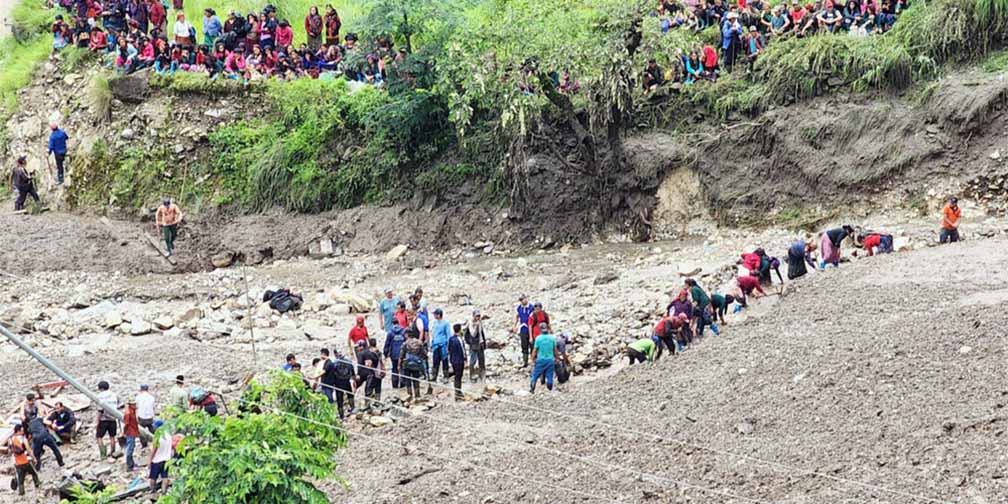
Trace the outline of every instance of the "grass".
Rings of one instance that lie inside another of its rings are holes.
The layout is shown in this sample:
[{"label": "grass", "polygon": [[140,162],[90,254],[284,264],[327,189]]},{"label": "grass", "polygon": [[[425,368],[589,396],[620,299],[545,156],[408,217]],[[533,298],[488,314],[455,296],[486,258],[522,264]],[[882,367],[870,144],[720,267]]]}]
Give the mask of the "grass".
[{"label": "grass", "polygon": [[1000,73],[1008,71],[1008,50],[1001,50],[990,54],[981,64],[981,68],[988,73]]},{"label": "grass", "polygon": [[109,77],[107,73],[101,73],[94,77],[89,89],[89,93],[93,109],[98,120],[107,122],[111,120],[111,106],[113,98],[109,83]]},{"label": "grass", "polygon": [[238,81],[224,78],[209,79],[205,73],[180,72],[169,75],[151,74],[150,81],[152,87],[180,94],[197,94],[211,96],[220,96],[233,94],[245,91],[250,86],[258,87],[262,83],[251,83],[247,86]]}]

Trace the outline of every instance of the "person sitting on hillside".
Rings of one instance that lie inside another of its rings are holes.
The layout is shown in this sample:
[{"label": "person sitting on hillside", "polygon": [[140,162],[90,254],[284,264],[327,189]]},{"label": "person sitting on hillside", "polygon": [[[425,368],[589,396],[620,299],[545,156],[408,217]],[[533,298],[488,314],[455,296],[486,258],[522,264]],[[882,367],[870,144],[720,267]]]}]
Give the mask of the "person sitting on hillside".
[{"label": "person sitting on hillside", "polygon": [[703,55],[701,60],[703,67],[703,78],[707,80],[714,81],[716,80],[720,69],[718,55],[715,49],[709,45],[705,45],[702,50]]},{"label": "person sitting on hillside", "polygon": [[106,33],[99,27],[95,25],[91,30],[88,41],[88,49],[93,52],[106,51],[108,47],[108,42]]},{"label": "person sitting on hillside", "polygon": [[746,37],[745,41],[748,66],[750,71],[752,70],[756,60],[763,52],[764,43],[761,35],[755,26],[749,27],[749,33]]},{"label": "person sitting on hillside", "polygon": [[53,36],[53,41],[52,46],[54,51],[57,51],[67,46],[72,39],[71,31],[68,25],[64,21],[62,15],[57,15],[51,29]]},{"label": "person sitting on hillside", "polygon": [[654,91],[664,83],[664,72],[657,64],[655,58],[650,58],[648,63],[642,74],[642,83],[645,93],[649,93]]}]

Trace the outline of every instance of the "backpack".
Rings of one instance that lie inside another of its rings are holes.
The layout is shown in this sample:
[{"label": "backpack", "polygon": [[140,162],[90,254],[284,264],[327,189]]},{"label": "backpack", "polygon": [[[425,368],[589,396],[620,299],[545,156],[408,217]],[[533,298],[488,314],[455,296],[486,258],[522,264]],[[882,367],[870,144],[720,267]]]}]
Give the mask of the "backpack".
[{"label": "backpack", "polygon": [[268,290],[264,293],[263,301],[269,301],[271,308],[281,313],[285,313],[288,311],[296,310],[300,308],[303,301],[302,297],[296,294],[292,294],[289,289],[281,289],[276,292]]},{"label": "backpack", "polygon": [[404,361],[403,367],[406,371],[415,372],[419,373],[424,371],[424,360],[420,356],[416,354],[408,353]]},{"label": "backpack", "polygon": [[563,361],[557,361],[555,365],[555,372],[557,379],[558,383],[562,384],[567,382],[570,377],[570,370]]},{"label": "backpack", "polygon": [[342,380],[348,380],[353,377],[354,373],[353,365],[347,360],[343,358],[338,358],[334,364],[334,374],[337,379]]}]

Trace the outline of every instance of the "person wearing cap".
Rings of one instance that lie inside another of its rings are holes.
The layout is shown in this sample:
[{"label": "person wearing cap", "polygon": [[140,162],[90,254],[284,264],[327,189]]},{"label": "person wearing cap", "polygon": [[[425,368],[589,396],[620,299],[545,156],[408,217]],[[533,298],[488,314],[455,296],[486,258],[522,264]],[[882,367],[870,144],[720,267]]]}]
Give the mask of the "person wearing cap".
[{"label": "person wearing cap", "polygon": [[399,388],[403,382],[400,371],[399,363],[403,348],[407,338],[405,329],[400,323],[399,318],[393,318],[390,326],[386,333],[382,354],[391,359],[391,366],[392,370],[390,379],[393,390]]},{"label": "person wearing cap", "polygon": [[182,213],[179,208],[172,201],[170,197],[165,196],[162,201],[162,205],[158,207],[155,213],[155,226],[159,228],[162,234],[166,247],[167,255],[172,256],[174,252],[174,243],[176,239],[178,231],[178,226],[182,219]]},{"label": "person wearing cap", "polygon": [[[138,425],[152,432],[155,413],[156,397],[149,392],[149,384],[141,384],[139,392],[135,398],[136,404],[136,412],[138,421]],[[147,448],[147,441],[143,436],[140,440],[142,447]]]},{"label": "person wearing cap", "polygon": [[[432,323],[431,334],[432,369],[433,373],[430,379],[433,383],[437,381],[439,366],[443,371],[443,383],[447,383],[449,375],[448,344],[452,334],[452,326],[444,317],[443,310],[438,308],[433,311],[435,319]],[[428,392],[429,394],[433,392],[431,384],[429,385]]]},{"label": "person wearing cap", "polygon": [[951,197],[943,208],[942,213],[941,231],[939,237],[940,244],[958,242],[960,238],[958,228],[961,220],[962,212],[958,205],[958,201],[956,197]]},{"label": "person wearing cap", "polygon": [[126,409],[123,415],[123,433],[125,437],[125,462],[127,471],[132,471],[136,468],[133,456],[136,444],[136,441],[140,434],[137,416],[137,406],[135,398],[128,400]]},{"label": "person wearing cap", "polygon": [[539,336],[534,340],[532,351],[533,369],[531,374],[530,387],[530,393],[535,393],[536,382],[542,378],[545,383],[548,390],[553,390],[553,381],[555,369],[556,349],[557,341],[555,337],[550,334],[549,327],[546,323],[540,323],[538,327]]},{"label": "person wearing cap", "polygon": [[19,156],[13,169],[10,180],[11,187],[16,193],[14,208],[17,211],[24,210],[24,205],[28,196],[31,196],[37,204],[40,203],[40,199],[35,188],[33,178],[27,169],[27,162],[25,156]]},{"label": "person wearing cap", "polygon": [[378,306],[381,315],[380,320],[380,329],[384,332],[391,330],[392,321],[400,303],[400,299],[394,295],[391,287],[386,287],[384,290],[384,297],[379,301]]},{"label": "person wearing cap", "polygon": [[48,155],[52,155],[55,160],[57,171],[57,185],[63,184],[64,180],[64,164],[67,151],[67,142],[69,138],[65,131],[59,128],[57,122],[51,122],[50,127],[51,133],[49,138],[48,147]]},{"label": "person wearing cap", "polygon": [[748,66],[751,71],[757,58],[761,55],[763,51],[764,43],[761,35],[755,26],[750,26],[748,35],[745,38],[745,42]]},{"label": "person wearing cap", "polygon": [[167,429],[161,429],[163,422],[159,419],[152,425],[157,432],[148,461],[149,471],[149,485],[152,491],[157,491],[160,479],[160,489],[162,493],[167,491],[169,483],[166,464],[174,455],[172,435]]},{"label": "person wearing cap", "polygon": [[656,349],[660,341],[657,336],[650,336],[652,337],[640,339],[631,343],[626,347],[625,352],[629,360],[629,364],[632,365],[638,362],[644,363],[645,361],[652,362],[655,360]]},{"label": "person wearing cap", "polygon": [[356,318],[355,325],[350,330],[348,334],[348,345],[352,353],[355,355],[358,343],[366,344],[369,338],[368,330],[365,325],[365,317],[359,314]]},{"label": "person wearing cap", "polygon": [[[118,429],[118,423],[117,418],[105,409],[117,410],[119,406],[118,398],[115,393],[111,392],[109,384],[105,380],[98,383],[98,391],[97,398],[99,402],[96,418],[96,437],[101,458],[110,457],[110,462],[114,460],[116,445],[116,437]],[[108,435],[109,440],[108,452],[102,439]]]},{"label": "person wearing cap", "polygon": [[190,391],[189,387],[185,385],[184,376],[179,374],[176,378],[175,383],[169,394],[169,406],[178,408],[179,413],[188,411]]},{"label": "person wearing cap", "polygon": [[[479,310],[474,310],[472,320],[467,323],[464,334],[464,340],[469,349],[469,359],[470,381],[474,383],[478,380],[485,382],[486,373],[485,362],[486,338],[485,332],[482,322],[483,318]],[[477,365],[478,367],[478,378],[477,375]]]},{"label": "person wearing cap", "polygon": [[526,295],[522,294],[519,298],[519,304],[516,309],[515,323],[512,332],[518,333],[523,356],[523,361],[522,368],[527,367],[529,363],[529,356],[531,349],[530,328],[529,324],[531,316],[535,308],[529,303]]},{"label": "person wearing cap", "polygon": [[721,26],[721,36],[722,58],[725,67],[729,72],[733,69],[740,45],[740,38],[743,34],[743,28],[738,19],[738,14],[733,11],[727,14]]}]

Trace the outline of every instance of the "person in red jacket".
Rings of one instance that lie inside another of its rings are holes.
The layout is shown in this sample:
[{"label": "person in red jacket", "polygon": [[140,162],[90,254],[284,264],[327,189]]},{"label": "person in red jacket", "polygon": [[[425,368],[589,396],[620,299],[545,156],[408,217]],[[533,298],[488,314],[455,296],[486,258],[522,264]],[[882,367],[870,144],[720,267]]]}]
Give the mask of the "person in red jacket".
[{"label": "person in red jacket", "polygon": [[663,347],[666,347],[671,354],[675,355],[677,346],[681,349],[686,337],[682,334],[685,326],[688,329],[689,325],[688,317],[683,313],[673,316],[667,316],[662,318],[655,327],[653,335],[658,337],[660,342],[655,360],[659,359],[663,351]]},{"label": "person in red jacket", "polygon": [[746,307],[748,296],[761,297],[767,295],[760,285],[758,277],[748,275],[750,276],[739,276],[736,281],[739,295],[736,298],[736,302],[742,307]]},{"label": "person in red jacket", "polygon": [[543,306],[541,302],[534,302],[534,310],[529,319],[529,326],[531,329],[531,337],[530,342],[534,345],[535,340],[541,333],[540,324],[545,324],[549,333],[552,334],[552,330],[549,315],[543,310]]},{"label": "person in red jacket", "polygon": [[366,345],[369,339],[368,331],[365,325],[365,317],[359,314],[356,318],[356,325],[350,329],[348,337],[348,345],[356,359],[356,354],[355,350],[358,342],[362,342]]},{"label": "person in red jacket", "polygon": [[125,437],[125,463],[128,471],[133,471],[136,467],[133,456],[137,441],[140,435],[136,405],[136,401],[130,398],[123,416],[123,433]]}]

